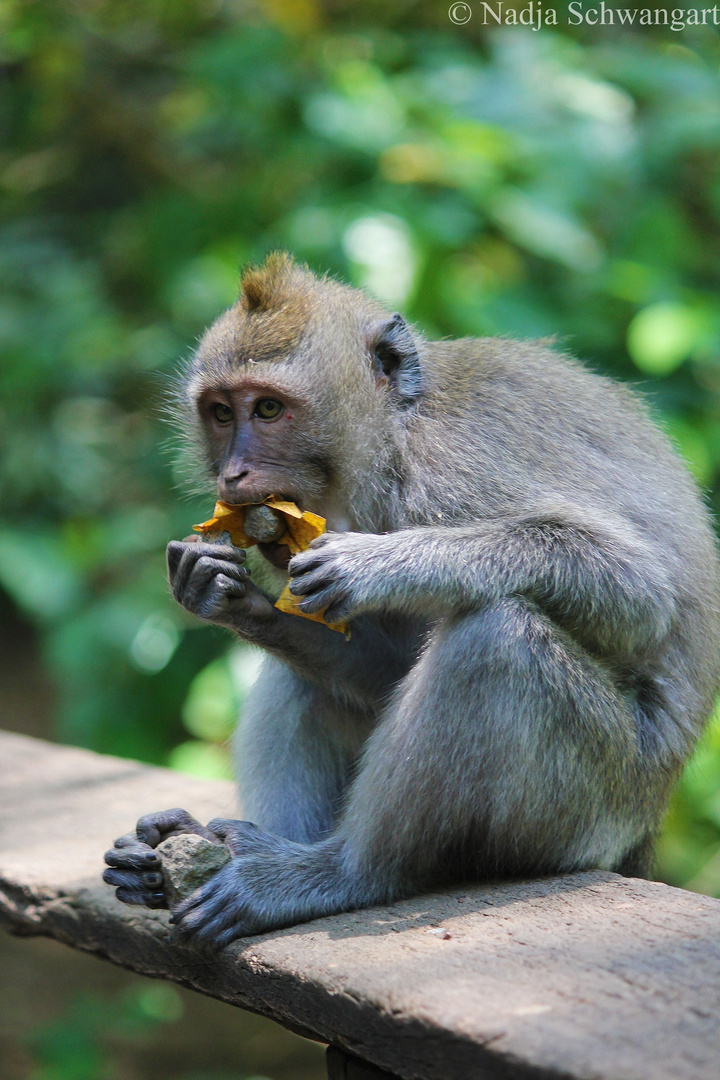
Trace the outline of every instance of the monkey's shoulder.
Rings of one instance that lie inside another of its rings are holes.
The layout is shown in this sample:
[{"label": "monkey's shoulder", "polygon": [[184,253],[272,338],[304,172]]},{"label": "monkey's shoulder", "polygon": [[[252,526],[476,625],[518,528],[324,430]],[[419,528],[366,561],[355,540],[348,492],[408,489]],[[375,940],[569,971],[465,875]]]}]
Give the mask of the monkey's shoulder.
[{"label": "monkey's shoulder", "polygon": [[546,460],[550,449],[575,461],[586,452],[621,461],[638,457],[649,461],[677,464],[677,455],[640,393],[626,385],[591,370],[575,358],[542,342],[518,341],[502,338],[489,338],[440,343],[428,358],[431,373],[428,396],[424,404],[425,416],[439,424],[445,418],[462,439],[490,441],[495,449],[507,441],[516,456],[532,461],[535,456]]},{"label": "monkey's shoulder", "polygon": [[[473,503],[490,514],[521,513],[554,497],[600,514],[620,514],[655,536],[666,534],[680,521],[695,535],[709,533],[707,514],[693,477],[639,393],[623,384],[589,370],[579,361],[543,343],[490,339],[468,339],[440,343],[438,351],[427,357],[432,373],[429,395],[414,421],[413,444],[430,468],[423,471],[423,484],[433,486],[434,511],[471,515]],[[454,480],[442,490],[428,481],[429,474]]]}]

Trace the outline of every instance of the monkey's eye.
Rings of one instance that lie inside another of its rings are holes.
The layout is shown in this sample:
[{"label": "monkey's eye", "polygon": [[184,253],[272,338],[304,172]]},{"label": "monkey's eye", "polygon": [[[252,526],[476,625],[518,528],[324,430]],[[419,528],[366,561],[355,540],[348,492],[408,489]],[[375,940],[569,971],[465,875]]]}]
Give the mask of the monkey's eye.
[{"label": "monkey's eye", "polygon": [[215,403],[212,407],[211,412],[216,421],[222,424],[228,424],[233,420],[234,416],[233,411],[230,407],[223,403]]},{"label": "monkey's eye", "polygon": [[283,409],[283,404],[275,399],[260,399],[255,406],[254,415],[263,420],[271,420],[277,418],[281,413]]}]

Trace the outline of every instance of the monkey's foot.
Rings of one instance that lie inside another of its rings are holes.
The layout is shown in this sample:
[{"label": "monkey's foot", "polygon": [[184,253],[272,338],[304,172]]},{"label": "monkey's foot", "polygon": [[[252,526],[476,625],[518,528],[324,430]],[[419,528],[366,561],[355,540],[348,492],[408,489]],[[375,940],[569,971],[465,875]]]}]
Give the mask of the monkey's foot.
[{"label": "monkey's foot", "polygon": [[171,921],[175,926],[178,942],[194,947],[220,950],[237,938],[305,921],[355,906],[341,880],[339,850],[336,842],[328,841],[313,845],[298,844],[264,832],[249,822],[214,819],[209,825],[215,835],[221,837],[233,854],[231,861],[173,910]]}]

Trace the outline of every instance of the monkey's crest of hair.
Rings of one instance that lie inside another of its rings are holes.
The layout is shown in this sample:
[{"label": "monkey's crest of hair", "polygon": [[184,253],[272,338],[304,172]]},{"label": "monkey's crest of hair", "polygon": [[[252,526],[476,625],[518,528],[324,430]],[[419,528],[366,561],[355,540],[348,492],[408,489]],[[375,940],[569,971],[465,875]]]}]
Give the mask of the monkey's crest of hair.
[{"label": "monkey's crest of hair", "polygon": [[279,251],[270,254],[262,266],[248,266],[241,274],[239,300],[210,329],[201,342],[205,366],[213,363],[213,353],[223,352],[226,359],[232,356],[234,364],[254,363],[280,360],[295,352],[308,332],[317,333],[318,316],[327,316],[328,303],[346,296],[346,307],[351,307],[347,294],[353,291],[325,276],[317,277],[308,266],[296,262],[288,252]]},{"label": "monkey's crest of hair", "polygon": [[243,271],[240,284],[241,288],[240,302],[243,309],[249,314],[256,312],[267,312],[297,304],[299,287],[307,281],[309,269],[299,267],[287,252],[279,251],[270,254],[263,266],[250,266]]}]

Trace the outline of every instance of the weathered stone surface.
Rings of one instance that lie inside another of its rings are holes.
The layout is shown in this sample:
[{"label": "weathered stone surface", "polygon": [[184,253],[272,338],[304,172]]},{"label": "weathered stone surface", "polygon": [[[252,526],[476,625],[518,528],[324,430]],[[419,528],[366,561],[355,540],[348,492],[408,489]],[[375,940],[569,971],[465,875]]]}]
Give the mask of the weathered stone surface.
[{"label": "weathered stone surface", "polygon": [[232,858],[229,848],[222,844],[215,844],[203,837],[195,835],[180,835],[171,837],[159,844],[156,850],[160,856],[163,875],[165,896],[171,907],[183,900],[226,864]]},{"label": "weathered stone surface", "polygon": [[720,901],[660,885],[599,872],[528,882],[505,883],[421,897],[389,907],[345,914],[236,943],[212,961],[170,943],[168,913],[122,906],[100,879],[103,852],[115,836],[126,833],[140,813],[181,804],[201,819],[233,815],[231,787],[12,735],[0,735],[0,915],[14,932],[47,934],[141,972],[167,977],[316,1036],[402,1077],[435,1080],[572,1077],[599,1080],[717,1080],[720,1053]]}]

